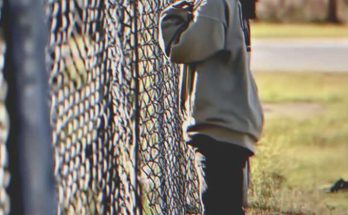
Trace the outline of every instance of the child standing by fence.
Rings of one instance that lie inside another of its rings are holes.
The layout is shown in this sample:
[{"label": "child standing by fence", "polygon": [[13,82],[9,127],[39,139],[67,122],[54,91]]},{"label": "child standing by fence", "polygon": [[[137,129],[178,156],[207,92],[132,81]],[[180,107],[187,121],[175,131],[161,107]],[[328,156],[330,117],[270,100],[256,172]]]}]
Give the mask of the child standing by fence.
[{"label": "child standing by fence", "polygon": [[248,17],[253,17],[254,0],[208,0],[194,2],[180,1],[173,4],[162,11],[160,21],[160,43],[161,47],[172,62],[182,64],[181,81],[181,107],[185,117],[184,130],[187,143],[197,148],[197,151],[205,156],[204,170],[207,189],[202,195],[205,211],[209,215],[236,215],[245,214],[243,206],[243,169],[249,157],[254,154],[256,144],[260,137],[263,124],[263,115],[255,83],[250,70],[250,42]]}]

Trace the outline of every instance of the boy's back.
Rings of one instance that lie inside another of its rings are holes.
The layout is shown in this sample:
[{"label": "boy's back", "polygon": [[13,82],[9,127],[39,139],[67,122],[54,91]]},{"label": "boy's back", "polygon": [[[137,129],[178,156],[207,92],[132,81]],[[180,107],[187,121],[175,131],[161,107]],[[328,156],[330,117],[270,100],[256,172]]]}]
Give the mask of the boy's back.
[{"label": "boy's back", "polygon": [[[249,55],[246,43],[248,28],[248,24],[242,17],[242,9],[238,0],[208,0],[195,14],[194,19],[182,33],[175,33],[176,37],[171,45],[167,46],[167,52],[172,61],[179,63],[184,63],[182,75],[181,96],[187,112],[185,127],[188,135],[203,134],[210,136],[215,139],[245,147],[254,153],[255,145],[261,134],[263,119],[262,109],[258,97],[257,89],[249,67]],[[172,11],[162,13],[162,34],[169,29],[177,27],[166,25],[171,21],[166,18]]]},{"label": "boy's back", "polygon": [[[249,37],[248,20],[242,15],[242,8],[239,0],[208,0],[198,5],[194,5],[185,1],[177,2],[167,8],[162,12],[160,22],[160,43],[162,48],[171,61],[182,64],[181,81],[181,108],[185,114],[184,132],[187,138],[187,143],[197,148],[198,152],[205,156],[204,170],[208,188],[202,195],[206,213],[210,215],[223,214],[244,215],[243,202],[243,170],[247,160],[254,152],[256,143],[260,137],[263,124],[263,115],[255,83],[250,70],[249,64],[250,60],[248,42]],[[199,181],[203,184],[203,180]]]}]

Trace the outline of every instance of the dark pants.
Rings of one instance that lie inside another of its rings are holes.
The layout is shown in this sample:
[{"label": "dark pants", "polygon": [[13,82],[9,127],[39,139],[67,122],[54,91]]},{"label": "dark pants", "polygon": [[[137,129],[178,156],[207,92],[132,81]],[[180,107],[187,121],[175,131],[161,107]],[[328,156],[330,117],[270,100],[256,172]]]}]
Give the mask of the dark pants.
[{"label": "dark pants", "polygon": [[247,160],[252,154],[249,150],[232,144],[217,141],[214,139],[204,135],[195,135],[189,143],[189,144],[197,148],[198,151],[205,156],[204,166],[203,169],[205,173],[205,178],[207,185],[207,189],[203,194],[202,198],[205,209],[205,215],[244,215],[245,213],[243,207],[243,192],[244,194],[243,185],[243,169],[245,166]]}]

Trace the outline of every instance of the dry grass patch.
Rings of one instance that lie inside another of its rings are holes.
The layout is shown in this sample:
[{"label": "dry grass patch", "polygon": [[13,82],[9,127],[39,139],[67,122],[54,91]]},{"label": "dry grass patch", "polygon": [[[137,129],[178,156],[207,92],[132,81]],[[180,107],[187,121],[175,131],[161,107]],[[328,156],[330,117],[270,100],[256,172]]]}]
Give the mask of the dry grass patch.
[{"label": "dry grass patch", "polygon": [[[348,74],[298,73],[272,73],[263,72],[255,74],[262,100],[265,104],[266,120],[263,138],[259,145],[257,154],[252,160],[252,174],[251,205],[250,214],[294,214],[337,215],[348,215],[348,192],[343,192],[332,194],[325,193],[322,188],[334,183],[337,179],[342,178],[348,179],[348,95]],[[276,116],[269,116],[272,111]]]},{"label": "dry grass patch", "polygon": [[315,103],[311,103],[299,102],[297,103],[294,102],[290,103],[267,103],[263,104],[263,107],[266,119],[270,120],[271,119],[284,117],[282,118],[290,118],[299,120],[303,120],[318,116],[318,115],[324,111],[324,109],[322,105]]}]

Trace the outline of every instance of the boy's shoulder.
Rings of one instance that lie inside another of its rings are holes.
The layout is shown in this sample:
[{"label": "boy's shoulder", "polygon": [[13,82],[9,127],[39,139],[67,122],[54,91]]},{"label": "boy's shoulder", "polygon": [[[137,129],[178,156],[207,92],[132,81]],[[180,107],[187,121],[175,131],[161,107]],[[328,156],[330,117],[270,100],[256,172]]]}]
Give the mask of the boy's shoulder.
[{"label": "boy's shoulder", "polygon": [[214,17],[218,17],[225,14],[226,8],[226,0],[196,0],[194,4],[195,4],[195,8],[197,8],[197,13],[201,12],[208,16]]}]

